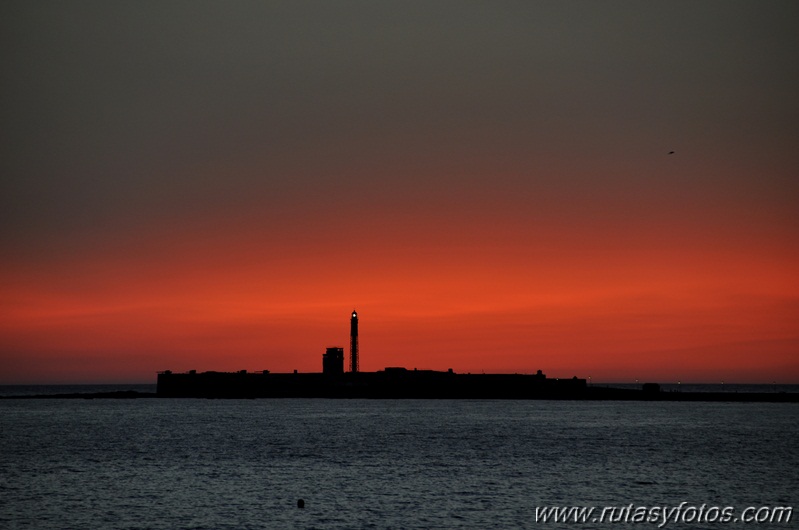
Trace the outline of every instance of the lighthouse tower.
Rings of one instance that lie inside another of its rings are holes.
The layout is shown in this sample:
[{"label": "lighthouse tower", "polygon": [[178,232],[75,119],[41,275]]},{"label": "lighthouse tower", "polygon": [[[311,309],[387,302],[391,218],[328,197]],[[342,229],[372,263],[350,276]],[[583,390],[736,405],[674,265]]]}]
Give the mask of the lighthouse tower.
[{"label": "lighthouse tower", "polygon": [[351,316],[350,350],[350,372],[358,372],[358,317],[357,312],[353,309]]}]

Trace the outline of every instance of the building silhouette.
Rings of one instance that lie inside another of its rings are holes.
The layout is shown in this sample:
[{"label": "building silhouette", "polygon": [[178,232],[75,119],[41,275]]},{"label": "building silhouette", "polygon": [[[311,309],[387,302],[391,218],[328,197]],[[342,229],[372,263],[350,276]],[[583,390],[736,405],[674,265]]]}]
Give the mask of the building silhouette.
[{"label": "building silhouette", "polygon": [[330,376],[337,376],[344,373],[344,348],[340,347],[328,347],[323,355],[323,374]]}]

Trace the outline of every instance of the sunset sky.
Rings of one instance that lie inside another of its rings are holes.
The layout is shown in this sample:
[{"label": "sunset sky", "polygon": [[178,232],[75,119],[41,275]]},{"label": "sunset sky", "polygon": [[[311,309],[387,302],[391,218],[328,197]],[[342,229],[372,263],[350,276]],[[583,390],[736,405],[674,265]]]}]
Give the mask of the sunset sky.
[{"label": "sunset sky", "polygon": [[390,366],[471,372],[534,372],[604,381],[799,383],[799,3],[792,1],[432,1],[142,2],[5,0],[0,12],[0,383],[153,382],[160,369],[319,371],[326,346],[347,346],[351,309],[360,313],[360,368],[368,372]]}]

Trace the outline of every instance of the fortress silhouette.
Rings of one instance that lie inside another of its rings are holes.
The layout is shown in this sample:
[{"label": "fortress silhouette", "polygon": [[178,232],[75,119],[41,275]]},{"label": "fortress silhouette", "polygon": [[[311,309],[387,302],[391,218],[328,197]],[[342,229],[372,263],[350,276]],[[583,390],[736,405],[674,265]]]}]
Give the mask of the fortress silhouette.
[{"label": "fortress silhouette", "polygon": [[322,373],[272,373],[267,370],[259,372],[199,372],[174,373],[169,370],[157,373],[157,397],[174,398],[343,398],[422,399],[563,399],[586,400],[657,400],[680,401],[799,401],[799,394],[791,393],[676,392],[661,392],[658,383],[647,383],[638,388],[614,388],[588,385],[585,379],[574,377],[567,379],[548,378],[540,369],[534,374],[459,374],[450,369],[443,371],[408,369],[401,367],[388,367],[376,372],[363,372],[359,371],[358,314],[352,311],[350,324],[349,371],[344,370],[344,347],[328,347],[322,357]]},{"label": "fortress silhouette", "polygon": [[161,397],[255,398],[301,397],[350,398],[507,398],[518,399],[575,397],[587,389],[586,379],[549,379],[539,370],[534,374],[459,374],[450,369],[446,371],[421,370],[391,367],[375,372],[363,372],[359,371],[358,314],[353,310],[350,321],[349,371],[344,371],[344,347],[328,347],[322,357],[322,373],[272,373],[267,370],[260,372],[197,372],[193,370],[186,373],[160,372],[157,379],[157,395]]}]

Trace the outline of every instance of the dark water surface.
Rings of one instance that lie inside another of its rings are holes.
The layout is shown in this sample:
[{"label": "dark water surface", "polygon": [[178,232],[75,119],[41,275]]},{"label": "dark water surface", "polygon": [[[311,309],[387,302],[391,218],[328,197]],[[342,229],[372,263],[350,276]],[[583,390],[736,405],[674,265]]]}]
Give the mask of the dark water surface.
[{"label": "dark water surface", "polygon": [[[535,507],[561,505],[602,506],[678,506],[682,501],[697,506],[794,506],[799,493],[799,404],[639,402],[280,400],[56,400],[0,400],[0,528],[576,528],[658,528],[654,525],[535,523]],[[668,524],[667,528],[721,528],[726,524]],[[789,524],[753,525],[760,528],[797,528],[798,513]],[[306,509],[296,508],[301,497]]]}]

